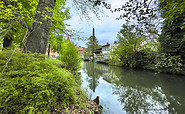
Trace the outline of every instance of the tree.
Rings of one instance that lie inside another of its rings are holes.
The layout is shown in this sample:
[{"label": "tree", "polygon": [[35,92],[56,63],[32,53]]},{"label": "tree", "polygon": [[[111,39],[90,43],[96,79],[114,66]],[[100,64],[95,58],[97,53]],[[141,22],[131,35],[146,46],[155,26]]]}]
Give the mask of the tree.
[{"label": "tree", "polygon": [[57,58],[63,62],[67,70],[69,70],[73,72],[75,72],[79,70],[80,66],[80,61],[81,61],[80,57],[78,53],[78,50],[75,45],[70,42],[70,40],[66,40],[62,43],[60,53],[60,56]]},{"label": "tree", "polygon": [[123,66],[128,66],[132,68],[138,67],[136,66],[137,62],[136,55],[141,49],[142,51],[142,43],[146,42],[146,38],[141,36],[140,35],[138,31],[134,30],[134,26],[132,25],[127,24],[123,24],[122,28],[118,34],[117,37],[118,41],[120,44],[117,48],[117,49],[112,52],[111,55],[111,59],[109,63]]},{"label": "tree", "polygon": [[[55,6],[54,16],[53,16],[51,29],[50,30],[50,34],[48,44],[51,44],[51,48],[55,51],[58,51],[56,52],[60,53],[60,49],[61,43],[65,40],[63,39],[65,36],[66,33],[68,36],[72,36],[68,34],[71,32],[66,28],[67,25],[63,22],[66,20],[70,19],[70,16],[69,9],[64,7],[65,6]],[[60,8],[55,8],[58,7]],[[55,10],[58,9],[60,10]]]},{"label": "tree", "polygon": [[[168,1],[161,1],[159,5],[160,6],[161,16],[163,17],[164,21],[162,27],[162,32],[159,38],[159,41],[161,45],[161,49],[159,53],[159,55],[161,56],[157,57],[157,62],[155,66],[156,71],[161,72],[167,72],[171,73],[182,74],[182,72],[181,72],[184,68],[184,63],[183,59],[185,59],[185,39],[184,41],[185,35],[185,30],[184,25],[185,19],[185,12],[184,10],[180,11],[177,11],[178,8],[175,8],[181,6],[181,3],[184,1],[170,1],[166,0]],[[171,11],[170,12],[174,14],[168,14],[170,9]],[[174,4],[172,5],[168,4],[170,3]],[[171,6],[172,7],[167,7],[167,6]],[[172,8],[174,11],[171,10]]]},{"label": "tree", "polygon": [[[170,22],[171,20],[172,19],[180,17],[177,15],[179,14],[180,15],[184,13],[185,11],[185,4],[184,6],[185,2],[184,0],[159,0],[160,4],[161,4],[164,6],[159,8],[162,10],[167,9],[169,9],[165,11],[163,15],[164,16],[166,17],[166,21]],[[184,28],[184,26],[181,27]]]},{"label": "tree", "polygon": [[[114,9],[112,8],[111,7],[111,4],[106,3],[106,1],[103,1],[99,0],[98,4],[96,5],[100,5],[102,4],[106,6],[110,6],[110,7],[108,7],[112,13],[117,12],[121,12],[120,16],[116,18],[118,20],[123,19],[128,23],[135,23],[135,25],[139,25],[134,27],[143,35],[148,36],[154,35],[155,36],[158,35],[157,26],[159,25],[160,21],[159,16],[157,12],[158,12],[158,8],[156,4],[157,4],[157,0],[127,0],[127,2],[120,7]],[[153,36],[151,37],[152,39],[153,37]]]},{"label": "tree", "polygon": [[85,44],[89,47],[85,50],[90,53],[91,56],[93,56],[93,61],[94,59],[94,53],[95,49],[99,47],[98,43],[98,39],[94,36],[90,36],[87,40],[89,41]]},{"label": "tree", "polygon": [[[67,16],[61,14],[64,14],[60,12],[64,12],[60,9],[64,9],[63,5],[65,4],[66,0],[44,0],[46,1],[41,0],[37,1],[38,0],[23,0],[17,1],[19,0],[12,1],[8,0],[4,0],[0,2],[2,4],[1,7],[1,13],[6,15],[1,16],[0,19],[2,21],[9,21],[4,25],[9,25],[5,27],[7,28],[0,27],[5,31],[8,29],[8,31],[3,33],[6,33],[1,37],[3,37],[7,34],[12,27],[12,23],[17,21],[23,26],[29,30],[29,35],[27,31],[25,36],[28,37],[26,43],[24,47],[24,51],[30,51],[34,53],[40,53],[44,54],[45,53],[48,42],[49,36],[51,31],[50,30],[51,26],[56,26],[53,28],[55,28],[61,31],[66,34],[68,34],[69,33],[65,33],[65,27],[63,27],[64,23],[61,20],[61,15],[65,18]],[[94,11],[94,13],[97,13],[97,7],[93,7],[92,1],[86,0],[77,0],[79,1],[74,0],[73,2],[76,6],[77,9],[83,13],[81,14],[87,16],[87,12],[91,10],[92,11]],[[28,7],[28,8],[25,7],[29,6]],[[56,30],[55,29],[51,29],[54,30]]]},{"label": "tree", "polygon": [[27,51],[27,50],[32,52],[33,53],[40,53],[45,54],[49,37],[51,25],[51,20],[53,16],[54,7],[55,7],[56,0],[39,0],[37,8],[37,12],[35,16],[35,20],[39,21],[41,23],[34,22],[32,26],[32,30],[30,31],[30,35],[28,37],[24,50]]},{"label": "tree", "polygon": [[[44,54],[46,50],[47,45],[49,37],[49,35],[51,24],[51,20],[53,15],[53,11],[55,6],[55,4],[60,3],[62,3],[61,2],[60,0],[45,0],[44,2],[41,0],[39,0],[39,2],[37,8],[37,12],[35,18],[35,20],[37,20],[41,23],[33,23],[32,27],[32,31],[28,38],[25,49],[26,50],[30,51],[34,53],[40,53]],[[83,9],[78,9],[82,11],[82,14],[86,14],[87,11],[84,10],[84,4],[85,1],[86,5],[87,8],[85,8],[86,9],[91,6],[91,1],[87,0],[82,0],[78,1],[74,0],[73,2],[80,8],[82,8]],[[89,10],[94,10],[97,8],[92,8]],[[65,3],[65,1],[66,0],[62,1],[62,2],[63,3]]]},{"label": "tree", "polygon": [[2,31],[0,33],[0,40],[1,38],[5,38],[4,41],[4,47],[11,46],[13,39],[16,43],[18,42],[22,42],[24,35],[25,37],[26,29],[24,28],[30,29],[31,23],[33,20],[33,16],[34,16],[37,3],[37,0],[17,0],[11,1],[13,0],[4,0],[0,1],[0,21],[0,27]]},{"label": "tree", "polygon": [[[169,2],[164,3],[163,1],[160,6],[162,11],[162,15],[165,20],[163,23],[162,32],[161,36],[159,38],[160,44],[161,42],[162,49],[162,53],[165,53],[173,56],[175,55],[179,55],[183,57],[181,58],[185,58],[185,42],[184,38],[185,32],[185,28],[183,28],[185,20],[185,10],[183,13],[181,10],[180,14],[176,12],[175,11],[173,17],[166,16],[169,10],[169,8],[165,6],[168,6],[169,4]],[[180,5],[181,2],[174,2],[172,3],[176,6]]]}]

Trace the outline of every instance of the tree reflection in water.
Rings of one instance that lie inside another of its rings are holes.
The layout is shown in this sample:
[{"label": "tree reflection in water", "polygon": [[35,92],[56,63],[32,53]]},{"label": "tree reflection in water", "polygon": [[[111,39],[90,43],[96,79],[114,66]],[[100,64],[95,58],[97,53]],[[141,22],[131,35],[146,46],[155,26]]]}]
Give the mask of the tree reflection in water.
[{"label": "tree reflection in water", "polygon": [[[115,85],[112,86],[114,92],[113,93],[118,95],[120,97],[119,102],[120,100],[123,105],[123,109],[130,113],[136,112],[137,113],[183,113],[185,110],[185,97],[184,92],[180,92],[178,91],[182,91],[185,86],[184,82],[180,79],[181,77],[174,76],[162,74],[154,75],[153,73],[144,71],[120,70],[115,71],[115,72],[119,79],[119,81],[114,81]],[[169,92],[177,90],[178,95],[174,95]],[[170,87],[175,85],[174,84],[176,85],[175,90],[170,89],[172,88]],[[118,72],[121,72],[122,75],[118,75]],[[171,82],[170,84],[171,86],[165,82]],[[175,77],[175,79],[173,78],[173,81],[170,77]]]},{"label": "tree reflection in water", "polygon": [[180,113],[180,114],[185,112],[185,91],[183,91],[185,86],[185,77],[180,77],[171,75],[161,74],[156,75],[152,72],[151,72],[140,70],[135,71],[120,67],[111,66],[86,62],[84,65],[85,65],[84,69],[87,73],[89,77],[87,80],[88,80],[90,89],[94,91],[95,93],[95,90],[99,83],[99,78],[102,77],[106,82],[111,83],[112,91],[109,92],[111,92],[119,97],[118,101],[122,103],[123,109],[124,110],[128,113]]},{"label": "tree reflection in water", "polygon": [[87,74],[88,76],[86,80],[89,82],[89,87],[92,91],[93,90],[94,93],[96,88],[98,85],[99,81],[98,80],[100,77],[100,73],[97,72],[97,70],[96,65],[98,64],[96,64],[92,62],[93,63],[89,62],[85,62],[87,63],[83,65],[85,65],[85,67],[83,67],[83,69]]}]

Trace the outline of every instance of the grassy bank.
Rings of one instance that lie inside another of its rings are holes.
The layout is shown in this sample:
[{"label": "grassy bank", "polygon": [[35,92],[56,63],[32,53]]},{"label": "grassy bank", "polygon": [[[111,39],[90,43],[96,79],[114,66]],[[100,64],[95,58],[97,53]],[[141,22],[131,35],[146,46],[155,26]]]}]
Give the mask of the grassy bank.
[{"label": "grassy bank", "polygon": [[[2,51],[0,54],[0,73],[1,71],[0,78],[0,113],[52,113],[67,112],[70,110],[70,106],[76,107],[75,110],[78,106],[78,110],[88,110],[93,112],[93,107],[87,109],[88,104],[87,99],[85,93],[81,89],[81,88],[77,83],[75,76],[70,71],[66,70],[64,63],[58,60],[45,59],[45,56],[40,54],[25,54],[21,52],[17,51],[14,54],[7,66],[6,67],[6,63],[13,51]],[[2,72],[5,66],[6,68],[2,74]]]}]

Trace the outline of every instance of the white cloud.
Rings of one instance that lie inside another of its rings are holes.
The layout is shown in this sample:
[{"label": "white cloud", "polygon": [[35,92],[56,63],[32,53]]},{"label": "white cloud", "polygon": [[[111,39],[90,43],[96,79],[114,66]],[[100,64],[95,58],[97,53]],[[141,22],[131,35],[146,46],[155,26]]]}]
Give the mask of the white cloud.
[{"label": "white cloud", "polygon": [[[104,9],[105,16],[100,18],[101,19],[97,19],[97,17],[93,16],[92,20],[88,22],[86,21],[81,21],[78,15],[76,14],[71,14],[73,15],[71,19],[66,22],[71,25],[70,28],[75,30],[83,32],[83,34],[80,34],[84,37],[90,37],[92,34],[92,29],[95,28],[95,35],[98,39],[101,46],[102,45],[106,44],[106,42],[113,43],[116,39],[117,34],[120,30],[121,27],[124,22],[124,20],[115,20],[121,13],[119,12],[113,13],[106,9]],[[110,2],[111,4],[111,5],[113,8],[120,7],[125,3],[125,0],[107,0],[109,4]],[[80,41],[79,40],[78,45],[85,46],[86,43],[82,41]],[[92,16],[92,13],[91,14]]]}]

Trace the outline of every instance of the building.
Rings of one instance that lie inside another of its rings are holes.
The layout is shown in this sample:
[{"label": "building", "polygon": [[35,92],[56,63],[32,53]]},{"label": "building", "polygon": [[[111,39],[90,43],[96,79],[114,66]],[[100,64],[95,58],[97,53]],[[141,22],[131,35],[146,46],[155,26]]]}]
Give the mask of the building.
[{"label": "building", "polygon": [[[110,55],[111,51],[112,51],[116,48],[118,47],[116,46],[120,45],[116,43],[112,44],[109,44],[107,41],[106,45],[103,45],[95,49],[94,53],[92,54],[91,55],[91,51],[87,50],[86,51],[84,55],[85,55],[85,58],[83,59],[88,60],[92,60],[92,56],[94,55],[95,60],[97,60],[99,62],[107,62],[110,58],[109,59]],[[89,44],[88,49],[90,49],[90,45]]]},{"label": "building", "polygon": [[102,46],[100,47],[95,49],[94,53],[94,57],[95,57],[97,61],[101,61],[102,57]]},{"label": "building", "polygon": [[[59,53],[58,53],[52,49],[51,48],[47,48],[46,50],[46,54],[47,56],[49,51],[49,57],[56,58],[59,56]],[[69,40],[70,42],[70,38],[68,36],[66,40]],[[49,45],[49,47],[50,47],[50,46]]]},{"label": "building", "polygon": [[101,46],[101,47],[96,49],[94,53],[95,57],[97,60],[97,61],[102,62],[107,62],[110,58],[109,59],[111,51],[112,51],[120,44],[115,43],[113,44],[109,44],[107,41],[106,45]]},{"label": "building", "polygon": [[80,47],[76,46],[79,51],[79,55],[80,55],[82,59],[84,58],[83,51],[85,48],[85,47],[78,46]]},{"label": "building", "polygon": [[117,43],[113,43],[115,44],[110,44],[109,49],[109,51],[113,51],[120,45]]},{"label": "building", "polygon": [[48,55],[48,51],[49,51],[49,56],[53,58],[57,58],[59,55],[59,54],[50,48],[50,51],[49,50],[49,48],[47,48],[46,53],[46,55]]},{"label": "building", "polygon": [[100,60],[105,62],[108,61],[108,60],[110,56],[111,51],[114,51],[115,47],[116,49],[119,44],[115,43],[113,44],[109,44],[107,41],[107,44],[102,46],[102,60]]},{"label": "building", "polygon": [[104,62],[108,61],[109,53],[110,55],[110,49],[109,51],[110,47],[110,45],[107,41],[107,44],[102,46],[102,57],[101,61],[105,61]]}]

